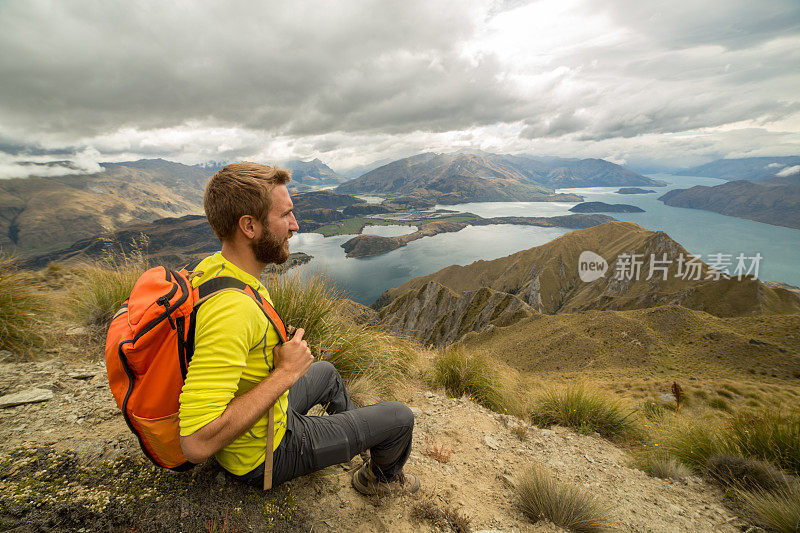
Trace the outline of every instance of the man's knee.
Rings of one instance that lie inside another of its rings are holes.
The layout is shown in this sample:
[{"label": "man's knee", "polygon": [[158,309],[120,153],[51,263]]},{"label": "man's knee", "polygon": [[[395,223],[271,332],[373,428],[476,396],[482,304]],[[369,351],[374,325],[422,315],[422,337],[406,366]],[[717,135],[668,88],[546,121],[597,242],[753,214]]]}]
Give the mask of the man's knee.
[{"label": "man's knee", "polygon": [[405,426],[412,430],[413,428],[415,419],[413,413],[409,407],[402,403],[397,401],[388,401],[384,403],[393,416],[394,419],[398,425]]},{"label": "man's knee", "polygon": [[334,379],[338,376],[338,372],[332,363],[328,361],[318,361],[313,363],[312,364],[315,372],[318,372],[322,375],[328,376]]}]

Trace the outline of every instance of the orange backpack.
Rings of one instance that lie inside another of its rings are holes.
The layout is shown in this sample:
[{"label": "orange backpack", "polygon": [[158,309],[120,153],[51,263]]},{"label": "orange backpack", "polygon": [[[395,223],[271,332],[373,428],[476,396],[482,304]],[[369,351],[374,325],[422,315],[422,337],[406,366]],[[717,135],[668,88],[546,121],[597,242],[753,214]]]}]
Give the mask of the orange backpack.
[{"label": "orange backpack", "polygon": [[179,397],[194,350],[195,319],[199,305],[222,291],[237,291],[246,294],[255,300],[277,332],[280,343],[287,340],[286,328],[273,307],[259,295],[258,291],[238,279],[226,276],[215,277],[195,288],[191,287],[191,279],[203,273],[184,269],[173,271],[163,267],[156,267],[148,270],[138,279],[129,297],[113,318],[108,331],[105,350],[106,364],[111,390],[128,426],[137,437],[144,453],[154,464],[177,471],[192,469],[194,464],[186,460],[181,450],[179,432]]}]

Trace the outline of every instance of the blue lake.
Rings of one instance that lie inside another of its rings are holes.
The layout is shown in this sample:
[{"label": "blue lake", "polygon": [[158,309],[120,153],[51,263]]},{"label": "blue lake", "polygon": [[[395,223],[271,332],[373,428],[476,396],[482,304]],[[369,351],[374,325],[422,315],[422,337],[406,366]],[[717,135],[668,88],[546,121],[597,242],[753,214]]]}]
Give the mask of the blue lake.
[{"label": "blue lake", "polygon": [[[386,254],[365,258],[346,258],[341,245],[353,235],[327,237],[312,233],[298,233],[290,241],[291,251],[303,251],[315,258],[309,263],[299,268],[303,271],[323,271],[355,301],[369,305],[385,290],[396,286],[414,277],[428,274],[453,264],[465,265],[480,259],[490,260],[545,243],[571,230],[564,228],[546,228],[510,225],[470,226],[456,233],[446,233],[420,239]],[[711,253],[761,255],[758,277],[763,280],[777,280],[800,286],[800,231],[722,215],[706,211],[666,206],[656,199],[668,190],[699,185],[716,185],[724,182],[719,179],[655,174],[649,176],[669,182],[670,186],[652,188],[656,193],[629,195],[616,194],[619,187],[599,187],[576,189],[561,189],[557,192],[575,192],[589,201],[635,205],[644,209],[645,213],[610,213],[614,218],[634,222],[650,230],[662,230],[692,253],[700,255],[703,260]],[[436,207],[456,211],[471,212],[484,217],[507,216],[551,216],[567,214],[574,203],[554,202],[482,202]],[[406,226],[395,229],[373,226],[367,232],[387,236],[409,233],[415,228]]]}]

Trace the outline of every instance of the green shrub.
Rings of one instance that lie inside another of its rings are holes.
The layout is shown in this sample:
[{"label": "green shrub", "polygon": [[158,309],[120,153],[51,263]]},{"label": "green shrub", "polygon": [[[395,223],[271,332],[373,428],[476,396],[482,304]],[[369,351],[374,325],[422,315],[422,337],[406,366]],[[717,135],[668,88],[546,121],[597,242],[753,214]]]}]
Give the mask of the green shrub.
[{"label": "green shrub", "polygon": [[747,512],[762,526],[768,530],[784,533],[795,533],[800,530],[800,489],[797,485],[784,484],[781,488],[769,491],[761,489],[751,491],[739,490],[737,494],[741,500]]},{"label": "green shrub", "polygon": [[786,470],[800,476],[800,412],[796,411],[789,414],[772,411],[765,411],[758,414],[739,414],[731,420],[728,433],[732,443],[739,451],[741,455],[769,461]]},{"label": "green shrub", "polygon": [[37,295],[30,287],[30,282],[26,274],[16,268],[14,258],[0,250],[0,350],[7,350],[11,352],[19,359],[33,355],[37,348],[41,347],[43,339],[40,330],[39,318],[44,310],[44,299],[41,295]]},{"label": "green shrub", "polygon": [[69,299],[70,314],[81,323],[95,328],[97,335],[105,333],[113,317],[130,294],[136,281],[150,266],[147,256],[143,252],[135,251],[130,254],[109,255],[100,260],[84,265],[77,281],[70,292]]},{"label": "green shrub", "polygon": [[494,367],[493,363],[485,355],[478,353],[467,353],[459,348],[451,348],[438,354],[433,360],[432,381],[433,385],[442,386],[450,394],[457,397],[467,395],[479,403],[495,411],[502,412],[507,409],[501,377]]},{"label": "green shrub", "polygon": [[604,437],[615,439],[631,437],[638,433],[636,421],[631,417],[636,410],[630,409],[616,399],[608,398],[595,391],[590,391],[580,385],[559,389],[551,389],[535,400],[531,418],[534,423],[541,426],[560,425],[574,428],[585,433],[596,431]]},{"label": "green shrub", "polygon": [[515,487],[519,504],[523,512],[534,521],[546,518],[555,524],[571,531],[582,532],[594,532],[610,529],[612,525],[609,508],[594,497],[575,485],[559,482],[539,466],[534,466],[522,474]]}]

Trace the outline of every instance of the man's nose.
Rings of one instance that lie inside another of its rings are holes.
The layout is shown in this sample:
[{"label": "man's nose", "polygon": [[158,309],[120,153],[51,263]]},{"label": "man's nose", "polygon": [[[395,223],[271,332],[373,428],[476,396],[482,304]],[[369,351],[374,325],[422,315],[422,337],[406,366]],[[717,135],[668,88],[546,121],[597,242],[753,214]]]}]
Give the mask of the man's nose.
[{"label": "man's nose", "polygon": [[291,215],[290,231],[299,231],[299,226],[295,216],[293,212]]}]

